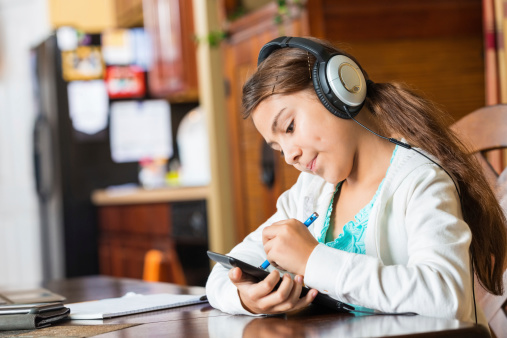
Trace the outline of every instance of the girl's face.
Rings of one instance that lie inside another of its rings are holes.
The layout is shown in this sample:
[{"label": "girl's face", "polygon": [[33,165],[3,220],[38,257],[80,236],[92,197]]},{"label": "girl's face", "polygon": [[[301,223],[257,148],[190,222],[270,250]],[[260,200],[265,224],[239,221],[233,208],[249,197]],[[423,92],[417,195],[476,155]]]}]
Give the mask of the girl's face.
[{"label": "girl's face", "polygon": [[356,129],[351,121],[336,117],[322,105],[311,91],[307,90],[287,95],[274,95],[263,101],[259,105],[252,113],[252,118],[255,126],[269,145],[274,149],[282,152],[286,162],[301,171],[312,173],[321,177],[329,183],[336,184],[349,176],[352,170],[357,147],[357,137],[353,134]]}]

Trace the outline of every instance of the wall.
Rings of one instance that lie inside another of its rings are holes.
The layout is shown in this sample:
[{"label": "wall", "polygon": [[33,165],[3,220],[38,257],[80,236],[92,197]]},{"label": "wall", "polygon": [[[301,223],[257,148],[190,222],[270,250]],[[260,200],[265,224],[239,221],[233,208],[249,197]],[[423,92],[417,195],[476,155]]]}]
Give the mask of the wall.
[{"label": "wall", "polygon": [[360,1],[336,0],[308,0],[310,15],[311,34],[342,44],[347,51],[354,55],[375,82],[384,82],[397,81],[405,83],[439,104],[452,115],[455,120],[485,105],[485,93],[482,24],[482,0],[366,0]]},{"label": "wall", "polygon": [[116,27],[117,22],[115,14],[115,0],[47,0],[48,6],[48,12],[52,28],[68,25],[72,26],[90,33],[97,33],[103,31],[104,29]]},{"label": "wall", "polygon": [[49,33],[45,0],[0,0],[0,272],[0,286],[11,285],[19,286],[32,284],[40,281],[42,274],[41,270],[38,210],[32,174],[32,159],[31,155],[32,129],[35,113],[32,97],[29,48]]}]

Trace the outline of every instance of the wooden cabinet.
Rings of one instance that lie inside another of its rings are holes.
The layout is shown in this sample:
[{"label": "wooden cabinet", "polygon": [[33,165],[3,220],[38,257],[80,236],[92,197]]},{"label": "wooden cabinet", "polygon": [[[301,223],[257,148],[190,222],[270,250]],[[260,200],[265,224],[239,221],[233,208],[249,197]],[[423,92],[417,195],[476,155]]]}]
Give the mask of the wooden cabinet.
[{"label": "wooden cabinet", "polygon": [[[235,213],[235,222],[237,226],[237,241],[242,240],[247,234],[255,229],[274,213],[276,201],[279,195],[294,184],[300,172],[287,164],[281,156],[270,149],[265,149],[265,142],[253,125],[251,119],[243,120],[241,116],[241,103],[242,87],[247,78],[256,69],[258,53],[263,44],[281,35],[299,36],[308,34],[306,12],[302,11],[296,16],[288,20],[282,25],[276,25],[277,6],[274,2],[261,9],[230,24],[230,36],[224,44],[225,59],[224,64],[228,91],[227,96],[227,109],[229,125],[231,162],[232,167],[235,205],[232,209]],[[262,182],[269,181],[270,170],[274,176],[273,184],[269,185]]]},{"label": "wooden cabinet", "polygon": [[338,0],[308,0],[309,22],[311,34],[339,44],[356,57],[374,82],[387,82],[396,81],[405,83],[436,102],[449,112],[455,120],[485,105],[485,92],[482,18],[482,0],[395,0],[368,0],[360,1]]},{"label": "wooden cabinet", "polygon": [[184,0],[143,0],[144,24],[145,28],[151,37],[153,46],[153,63],[148,75],[149,86],[151,95],[158,97],[164,97],[173,102],[184,101],[198,101],[196,54],[196,44],[194,40],[194,29],[192,1]]},{"label": "wooden cabinet", "polygon": [[[164,191],[140,193],[133,199],[127,200],[125,196],[114,196],[108,200],[103,192],[94,194],[94,202],[98,204],[99,234],[99,259],[100,273],[104,275],[141,279],[143,275],[144,261],[145,254],[153,248],[177,257],[182,268],[188,285],[204,285],[210,270],[207,256],[208,242],[206,206],[206,200],[192,200],[190,194],[196,193],[182,189],[180,193],[175,191],[176,195],[175,200],[170,199],[165,201],[161,197]],[[182,196],[182,200],[190,199],[184,202],[178,201],[178,196]]]},{"label": "wooden cabinet", "polygon": [[134,27],[143,25],[143,0],[116,0],[115,3],[117,27]]},{"label": "wooden cabinet", "polygon": [[118,28],[141,27],[143,24],[143,0],[48,0],[48,9],[51,26],[55,28],[62,26],[73,26],[88,33],[100,33],[105,30],[113,28]]},{"label": "wooden cabinet", "polygon": [[53,29],[63,26],[71,26],[89,33],[99,33],[104,30],[118,27],[115,6],[115,0],[75,0],[71,1],[65,0],[47,0],[49,21]]}]

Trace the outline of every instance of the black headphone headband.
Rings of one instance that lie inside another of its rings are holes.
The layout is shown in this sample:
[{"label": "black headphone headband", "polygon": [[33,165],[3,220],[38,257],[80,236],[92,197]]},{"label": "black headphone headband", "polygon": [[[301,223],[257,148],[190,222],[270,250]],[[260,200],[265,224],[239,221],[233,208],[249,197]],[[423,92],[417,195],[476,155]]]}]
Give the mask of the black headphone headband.
[{"label": "black headphone headband", "polygon": [[273,52],[278,49],[290,47],[295,48],[299,48],[305,50],[309,52],[317,58],[317,62],[326,62],[330,59],[332,55],[326,50],[324,46],[313,41],[308,39],[297,37],[280,37],[271,41],[264,45],[259,53],[258,60],[258,65],[263,61]]},{"label": "black headphone headband", "polygon": [[298,37],[287,37],[283,36],[275,39],[264,45],[259,53],[258,60],[258,66],[276,50],[283,48],[297,48],[305,50],[315,56],[316,60],[312,74],[313,85],[316,93],[322,103],[330,112],[339,117],[347,119],[356,116],[363,106],[366,95],[366,84],[363,73],[358,65],[351,59],[345,55],[329,53],[323,45],[309,39]]}]

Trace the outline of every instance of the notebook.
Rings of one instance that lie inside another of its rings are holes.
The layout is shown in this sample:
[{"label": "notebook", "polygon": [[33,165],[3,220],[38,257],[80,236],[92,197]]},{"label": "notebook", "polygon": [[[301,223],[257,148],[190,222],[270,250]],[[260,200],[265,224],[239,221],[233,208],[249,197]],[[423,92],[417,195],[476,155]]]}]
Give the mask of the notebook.
[{"label": "notebook", "polygon": [[144,295],[132,293],[127,293],[124,297],[112,298],[95,301],[67,304],[66,307],[71,308],[70,319],[75,320],[98,319],[110,318],[127,315],[145,312],[172,308],[208,302],[205,295],[189,295],[167,294],[162,294]]}]

